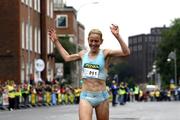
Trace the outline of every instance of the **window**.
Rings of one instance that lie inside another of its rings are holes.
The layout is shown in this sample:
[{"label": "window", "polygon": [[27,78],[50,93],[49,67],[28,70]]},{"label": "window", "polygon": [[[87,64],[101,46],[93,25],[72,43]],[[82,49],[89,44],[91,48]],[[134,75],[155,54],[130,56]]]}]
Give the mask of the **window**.
[{"label": "window", "polygon": [[37,51],[37,46],[38,42],[37,44],[38,40],[37,42],[37,36],[38,32],[37,34],[37,28],[35,26],[34,33],[34,49],[36,53]]},{"label": "window", "polygon": [[29,25],[27,22],[26,27],[26,49],[31,50],[32,50],[32,25]]},{"label": "window", "polygon": [[41,53],[41,31],[39,27],[38,32],[38,53]]},{"label": "window", "polygon": [[32,0],[25,0],[25,4],[29,6],[30,7],[32,7]]},{"label": "window", "polygon": [[50,4],[49,6],[49,0],[47,0],[47,16],[51,15],[50,14],[50,6],[49,8]]},{"label": "window", "polygon": [[38,0],[37,5],[37,9],[39,13],[40,11],[40,0]]},{"label": "window", "polygon": [[25,4],[28,5],[28,0],[25,0]]},{"label": "window", "polygon": [[31,52],[33,49],[32,46],[33,48],[32,43],[33,45],[32,41],[33,43],[32,36],[32,25],[30,25],[29,38],[30,38],[29,45],[30,43],[30,48]]},{"label": "window", "polygon": [[[26,73],[25,71],[26,75],[26,80],[30,79],[29,78],[29,68],[28,70],[29,65],[27,61],[26,66]],[[23,80],[23,82],[24,82],[24,81]]]},{"label": "window", "polygon": [[137,46],[133,46],[133,51],[137,51]]},{"label": "window", "polygon": [[51,50],[50,53],[53,53],[54,51],[54,45],[51,41],[50,43],[51,47],[50,45]]},{"label": "window", "polygon": [[21,83],[23,83],[25,79],[25,65],[23,57],[21,57]]},{"label": "window", "polygon": [[50,5],[50,17],[53,18],[53,2],[51,0]]},{"label": "window", "polygon": [[138,43],[142,43],[142,36],[139,36],[138,39]]},{"label": "window", "polygon": [[56,27],[59,28],[67,28],[69,26],[67,25],[68,23],[67,15],[58,15],[56,19]]},{"label": "window", "polygon": [[148,36],[149,41],[151,42],[151,38],[152,40],[151,36]]},{"label": "window", "polygon": [[129,46],[130,51],[132,51],[133,47],[132,49],[132,46]]},{"label": "window", "polygon": [[38,0],[34,0],[34,10],[38,10],[37,1]]},{"label": "window", "polygon": [[134,37],[133,39],[133,43],[136,44],[137,42],[137,37]]},{"label": "window", "polygon": [[54,0],[55,5],[56,4],[60,4],[63,3],[63,0]]},{"label": "window", "polygon": [[145,39],[145,42],[148,42],[148,39],[145,35],[144,41]]},{"label": "window", "polygon": [[47,52],[48,54],[53,53],[54,46],[49,37],[49,34],[47,32]]},{"label": "window", "polygon": [[132,41],[129,37],[128,44],[131,45],[132,43]]},{"label": "window", "polygon": [[138,51],[141,51],[142,49],[142,45],[138,45]]},{"label": "window", "polygon": [[53,1],[51,1],[47,0],[47,16],[51,17],[52,19],[53,17]]},{"label": "window", "polygon": [[57,8],[63,8],[65,4],[65,0],[55,0],[53,1],[54,3],[54,7]]},{"label": "window", "polygon": [[29,0],[29,6],[32,7],[32,0]]},{"label": "window", "polygon": [[28,37],[29,33],[29,28],[28,30],[29,26],[30,25],[26,24],[26,49],[29,49],[29,44],[28,39],[29,41],[29,35]]},{"label": "window", "polygon": [[21,24],[21,46],[24,50],[25,46],[25,25],[23,21]]},{"label": "window", "polygon": [[49,34],[47,32],[47,52],[49,55],[50,51],[50,43]]}]

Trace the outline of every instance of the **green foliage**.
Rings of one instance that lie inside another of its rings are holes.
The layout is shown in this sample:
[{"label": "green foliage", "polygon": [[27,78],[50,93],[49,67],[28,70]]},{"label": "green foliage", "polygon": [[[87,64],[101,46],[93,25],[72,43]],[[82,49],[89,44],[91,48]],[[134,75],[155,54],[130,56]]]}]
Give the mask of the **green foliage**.
[{"label": "green foliage", "polygon": [[115,78],[113,77],[117,74],[118,75],[118,79],[119,81],[117,82],[123,82],[121,81],[126,82],[129,84],[134,84],[133,81],[133,77],[132,79],[133,73],[134,72],[130,70],[132,70],[129,65],[125,62],[117,64],[113,65],[115,64],[110,64],[110,68],[108,74],[111,80]]},{"label": "green foliage", "polygon": [[174,78],[174,66],[173,59],[171,62],[167,62],[167,59],[170,52],[176,50],[177,63],[177,67],[178,75],[180,74],[179,70],[180,68],[180,55],[179,57],[180,51],[180,17],[179,19],[175,19],[170,26],[170,28],[168,30],[164,31],[162,35],[162,39],[159,45],[159,51],[156,59],[158,68],[159,68],[158,72],[161,74],[162,82],[163,85],[165,86],[170,83],[169,82],[171,78]]},{"label": "green foliage", "polygon": [[[76,51],[76,45],[71,42],[70,43],[69,36],[66,35],[65,37],[60,37],[59,40],[62,45],[66,51],[70,54],[77,52]],[[56,62],[64,62],[63,58],[61,57],[56,47],[55,49],[55,58]]]},{"label": "green foliage", "polygon": [[[55,49],[55,53],[54,51],[55,55],[55,62],[60,63],[58,62],[63,63],[64,63],[64,75],[65,79],[69,81],[71,80],[70,75],[70,70],[72,66],[73,63],[71,62],[65,62],[64,60],[59,53],[56,47]],[[60,37],[59,40],[62,45],[66,51],[70,54],[72,54],[76,52],[76,45],[74,43],[70,42],[69,38],[70,37],[66,35],[65,37]]]}]

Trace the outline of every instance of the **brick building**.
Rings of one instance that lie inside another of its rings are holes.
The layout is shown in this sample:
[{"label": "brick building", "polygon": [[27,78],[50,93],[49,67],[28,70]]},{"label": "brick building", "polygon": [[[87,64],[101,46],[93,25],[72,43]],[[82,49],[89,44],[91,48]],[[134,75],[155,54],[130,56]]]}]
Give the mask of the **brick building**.
[{"label": "brick building", "polygon": [[[0,27],[1,25],[0,32],[0,80],[4,81],[9,80],[15,80],[16,83],[21,83],[25,81],[30,79],[30,75],[35,81],[38,81],[40,76],[44,81],[45,79],[52,80],[54,73],[54,58],[52,54],[53,52],[53,45],[50,41],[48,37],[48,27],[54,25],[53,18],[53,0],[0,0]],[[42,59],[45,64],[45,68],[42,72],[38,72],[36,68],[35,69],[35,64],[38,59]]]}]

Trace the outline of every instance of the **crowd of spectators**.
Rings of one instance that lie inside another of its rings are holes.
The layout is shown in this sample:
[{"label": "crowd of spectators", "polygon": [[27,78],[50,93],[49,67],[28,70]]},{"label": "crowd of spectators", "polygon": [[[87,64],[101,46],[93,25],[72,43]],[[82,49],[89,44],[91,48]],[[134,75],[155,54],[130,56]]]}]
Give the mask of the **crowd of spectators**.
[{"label": "crowd of spectators", "polygon": [[[31,82],[29,83],[25,81],[24,83],[20,84],[15,84],[13,80],[10,80],[4,83],[0,83],[0,110],[8,110],[12,111],[13,110],[32,107],[61,105],[74,104],[78,104],[81,90],[81,88],[74,88],[71,86],[66,84],[62,84],[57,81],[58,80],[54,80],[51,82],[36,82],[38,83]],[[128,102],[132,102],[136,101],[140,102],[155,101],[180,101],[180,87],[176,87],[175,89],[155,89],[151,90],[141,89],[141,87],[137,85],[133,86],[135,87],[130,88],[127,83],[122,82],[118,85],[114,80],[111,85],[106,87],[110,95],[109,99],[112,104],[112,106],[116,106],[117,104],[121,105],[125,105],[127,101]]]},{"label": "crowd of spectators", "polygon": [[15,84],[14,81],[10,80],[3,84],[0,84],[0,109],[8,109],[11,111],[17,109],[33,107],[40,106],[49,106],[65,104],[78,104],[79,102],[80,90],[82,89],[78,88],[73,88],[69,85],[60,84],[59,82],[55,80],[51,82],[41,82],[30,84],[27,82],[26,81],[22,84]]},{"label": "crowd of spectators", "polygon": [[128,102],[145,102],[152,101],[150,102],[157,101],[180,101],[180,86],[178,86],[174,88],[173,89],[169,87],[165,89],[159,89],[158,87],[151,89],[147,89],[145,86],[141,85],[134,85],[133,87],[129,87],[127,83],[123,82],[119,83],[117,83],[114,81],[113,80],[111,86],[110,84],[110,89],[112,97],[112,106],[116,106],[117,104],[121,105],[125,105],[127,101]]}]

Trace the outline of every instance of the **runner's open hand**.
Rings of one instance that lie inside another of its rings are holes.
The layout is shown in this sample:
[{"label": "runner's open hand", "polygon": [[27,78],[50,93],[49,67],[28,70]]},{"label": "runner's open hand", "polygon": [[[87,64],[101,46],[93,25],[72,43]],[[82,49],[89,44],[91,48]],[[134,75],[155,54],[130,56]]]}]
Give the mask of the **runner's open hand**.
[{"label": "runner's open hand", "polygon": [[49,32],[49,36],[51,40],[53,43],[57,40],[58,40],[56,32],[54,28],[52,28],[54,27],[50,28]]},{"label": "runner's open hand", "polygon": [[110,27],[110,29],[112,33],[115,37],[118,37],[119,35],[119,27],[116,25],[112,24]]}]

